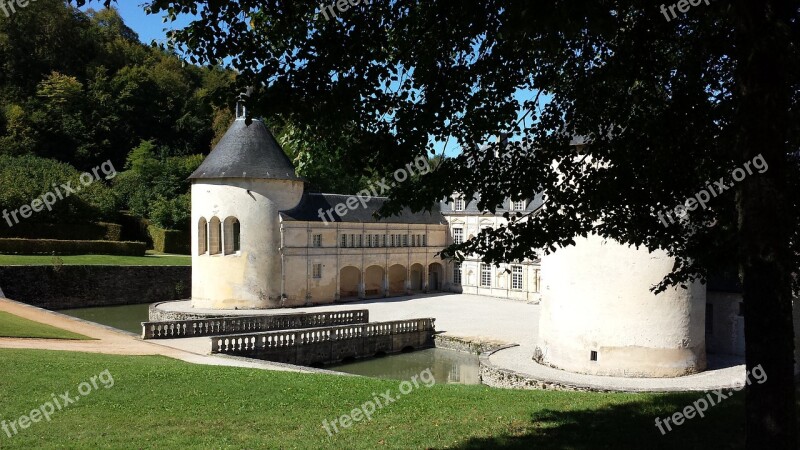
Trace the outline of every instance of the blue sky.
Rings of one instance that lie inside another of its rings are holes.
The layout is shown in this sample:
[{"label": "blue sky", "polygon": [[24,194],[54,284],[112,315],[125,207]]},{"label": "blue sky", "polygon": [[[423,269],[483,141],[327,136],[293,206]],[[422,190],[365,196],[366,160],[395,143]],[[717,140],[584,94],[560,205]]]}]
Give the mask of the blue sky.
[{"label": "blue sky", "polygon": [[[162,19],[160,15],[147,15],[144,11],[144,4],[139,0],[123,0],[116,3],[116,8],[118,9],[126,24],[139,34],[140,40],[148,45],[152,40],[163,41],[166,39],[165,28],[173,28],[189,21],[186,19],[177,21],[176,23],[162,23]],[[92,6],[98,9],[99,5],[93,2]]]}]

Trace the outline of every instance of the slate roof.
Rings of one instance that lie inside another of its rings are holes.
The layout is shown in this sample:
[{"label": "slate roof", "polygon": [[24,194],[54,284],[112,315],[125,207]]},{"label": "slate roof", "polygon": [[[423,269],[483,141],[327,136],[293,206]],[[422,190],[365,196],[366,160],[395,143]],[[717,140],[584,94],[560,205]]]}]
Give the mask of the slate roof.
[{"label": "slate roof", "polygon": [[[365,198],[366,208],[362,205],[361,200],[355,196],[347,195],[316,193],[304,193],[300,203],[292,209],[280,212],[281,219],[285,221],[300,221],[323,222],[319,212],[320,207],[324,213],[330,210],[334,222],[359,223],[428,224],[446,224],[446,220],[436,205],[431,212],[422,212],[412,213],[410,209],[406,208],[399,215],[385,218],[381,220],[374,220],[373,213],[377,212],[387,199],[386,197],[375,197]],[[353,209],[347,208],[345,214],[340,217],[335,211],[336,205],[341,204],[346,205],[349,198],[355,198],[360,201]],[[326,220],[330,222],[332,220],[325,214]]]},{"label": "slate roof", "polygon": [[[465,204],[464,211],[455,211],[453,208],[453,204],[446,200],[440,201],[440,209],[443,215],[480,215],[481,213],[477,206],[480,196],[479,194],[476,194],[476,199]],[[520,211],[524,214],[534,211],[542,206],[543,202],[543,197],[541,194],[537,194],[526,200],[526,206],[524,210]],[[517,212],[517,211],[510,211],[509,207],[510,207],[509,199],[505,199],[501,208],[497,208],[495,215],[501,216],[506,212]],[[484,214],[489,214],[488,212]]]},{"label": "slate roof", "polygon": [[199,167],[189,178],[194,179],[227,178],[248,178],[294,180],[303,181],[301,177],[297,176],[293,165],[273,136],[262,121],[254,119],[248,127],[244,119],[236,119],[220,141]]}]

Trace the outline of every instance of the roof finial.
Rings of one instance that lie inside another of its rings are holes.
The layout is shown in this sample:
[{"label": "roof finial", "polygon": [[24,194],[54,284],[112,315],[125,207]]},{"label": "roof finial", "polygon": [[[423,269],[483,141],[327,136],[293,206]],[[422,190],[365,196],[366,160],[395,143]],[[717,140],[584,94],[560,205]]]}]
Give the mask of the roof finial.
[{"label": "roof finial", "polygon": [[236,106],[236,120],[246,120],[248,115],[247,108],[245,104],[247,99],[249,98],[253,91],[253,87],[248,87],[245,92],[239,95]]}]

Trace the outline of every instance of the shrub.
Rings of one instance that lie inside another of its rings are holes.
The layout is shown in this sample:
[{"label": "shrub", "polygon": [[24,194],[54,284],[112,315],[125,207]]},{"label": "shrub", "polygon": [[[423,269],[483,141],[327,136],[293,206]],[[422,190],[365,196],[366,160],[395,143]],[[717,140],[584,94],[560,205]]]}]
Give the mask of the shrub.
[{"label": "shrub", "polygon": [[97,241],[26,239],[9,238],[0,240],[0,254],[35,255],[69,255],[92,254],[127,256],[144,256],[146,251],[146,244],[141,242],[133,242]]},{"label": "shrub", "polygon": [[107,223],[102,223],[84,224],[55,224],[39,223],[21,224],[12,228],[6,227],[0,223],[0,237],[6,238],[44,239],[61,240],[86,240],[91,241],[95,240],[116,241],[122,240],[122,226],[117,224]]},{"label": "shrub", "polygon": [[165,230],[155,226],[149,225],[148,230],[153,243],[153,248],[156,252],[188,255],[191,254],[191,236],[189,232],[176,230]]},{"label": "shrub", "polygon": [[32,215],[13,226],[22,226],[33,223],[89,223],[98,219],[113,219],[116,213],[118,203],[115,196],[101,179],[83,187],[79,181],[81,173],[68,164],[29,155],[15,157],[0,154],[0,207],[11,211],[31,204],[33,200],[49,192],[56,194],[54,183],[64,195],[67,193],[60,189],[60,185],[70,182],[73,188],[81,187],[79,191],[56,201],[51,207],[52,211],[45,209]]}]

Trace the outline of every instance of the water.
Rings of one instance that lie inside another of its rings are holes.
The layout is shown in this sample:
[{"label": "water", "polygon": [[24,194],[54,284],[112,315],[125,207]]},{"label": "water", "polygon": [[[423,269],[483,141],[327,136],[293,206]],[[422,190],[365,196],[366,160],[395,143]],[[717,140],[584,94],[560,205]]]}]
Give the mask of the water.
[{"label": "water", "polygon": [[63,310],[59,310],[60,313],[86,320],[105,325],[122,330],[132,332],[140,335],[142,332],[141,322],[148,321],[148,314],[149,304],[139,304],[137,305],[131,305],[100,307],[83,308]]},{"label": "water", "polygon": [[437,384],[480,384],[478,356],[446,349],[434,348],[406,353],[389,355],[384,357],[367,359],[349,363],[332,365],[323,367],[326,369],[377,378],[400,380],[408,380],[426,369],[430,368]]},{"label": "water", "polygon": [[[326,366],[325,369],[377,378],[400,380],[408,380],[430,367],[437,384],[480,384],[478,356],[450,350],[434,348],[405,353],[394,354],[378,358],[364,359],[349,363]],[[58,311],[64,314],[138,334],[142,331],[141,322],[148,320],[148,303],[138,305],[130,305],[71,309]]]}]

